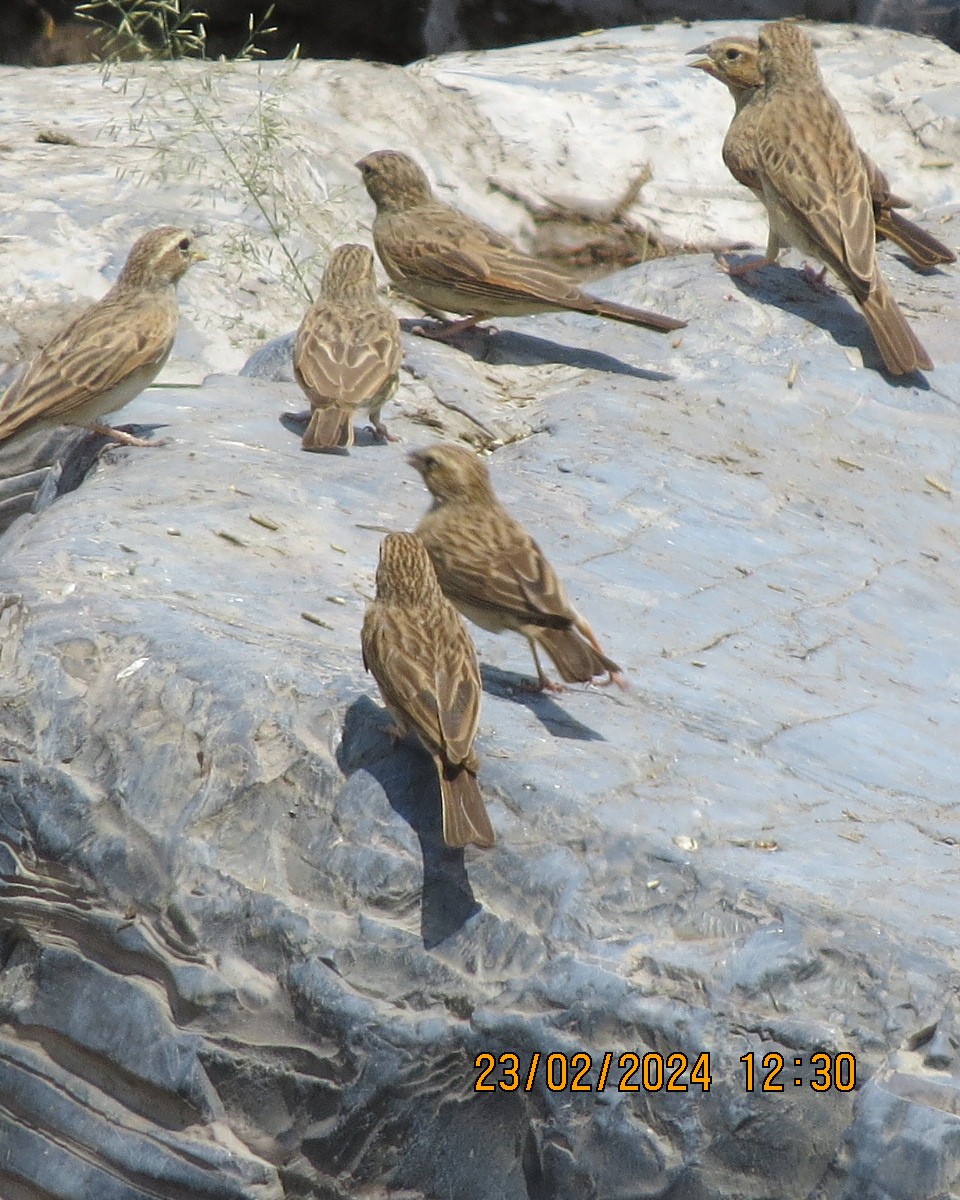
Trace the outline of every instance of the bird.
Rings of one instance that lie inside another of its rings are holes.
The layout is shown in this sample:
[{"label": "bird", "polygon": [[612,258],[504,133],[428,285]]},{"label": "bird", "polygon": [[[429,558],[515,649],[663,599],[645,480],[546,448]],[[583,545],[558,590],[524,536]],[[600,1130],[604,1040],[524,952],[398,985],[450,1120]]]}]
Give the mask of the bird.
[{"label": "bird", "polygon": [[823,83],[810,39],[794,22],[780,21],[760,27],[758,67],[764,80],[756,123],[757,166],[770,224],[768,251],[788,244],[826,264],[848,286],[866,318],[887,371],[895,376],[933,367],[933,362],[906,320],[876,263],[876,232],[870,184],[855,138],[840,108]]},{"label": "bird", "polygon": [[172,226],[162,226],[142,235],[135,243],[116,282],[105,295],[58,332],[28,364],[0,399],[0,444],[28,430],[60,425],[78,425],[129,445],[156,445],[101,423],[101,418],[122,408],[153,382],[170,355],[179,319],[175,285],[191,265],[206,258],[196,247],[193,232]]},{"label": "bird", "polygon": [[350,448],[354,441],[353,415],[356,410],[366,405],[374,429],[380,440],[394,440],[380,420],[381,409],[397,388],[402,352],[399,324],[392,311],[377,297],[373,255],[367,247],[354,243],[336,247],[324,271],[319,298],[306,313],[299,327],[294,348],[293,362],[295,378],[310,401],[312,412],[301,442],[304,450],[315,451]]},{"label": "bird", "polygon": [[376,596],[367,607],[362,625],[361,642],[364,667],[374,676],[386,706],[397,724],[391,733],[397,738],[414,731],[437,767],[441,794],[443,838],[448,846],[460,848],[472,843],[484,849],[494,845],[495,837],[476,779],[480,762],[474,748],[480,710],[481,682],[475,648],[459,615],[442,594],[431,560],[422,541],[412,533],[390,533],[382,540],[376,577]]},{"label": "bird", "polygon": [[[751,190],[762,200],[763,189],[757,165],[756,126],[761,109],[763,80],[759,67],[759,46],[756,38],[728,35],[688,52],[706,55],[687,65],[701,70],[726,85],[735,103],[735,112],[723,144],[723,161],[736,180]],[[860,150],[861,160],[869,178],[877,241],[887,238],[897,244],[917,267],[927,269],[956,261],[956,253],[928,232],[905,217],[897,210],[910,206],[910,202],[892,193],[886,176],[865,152]],[[749,262],[738,267],[728,268],[734,274],[757,268],[757,262]],[[768,247],[767,258],[775,257],[777,247]]]},{"label": "bird", "polygon": [[463,314],[465,319],[451,323],[432,336],[447,339],[490,317],[528,315],[544,312],[569,310],[617,320],[665,333],[685,327],[687,322],[587,295],[569,277],[519,250],[506,237],[434,197],[425,172],[408,155],[392,150],[380,150],[367,155],[356,164],[377,211],[373,226],[373,240],[381,262],[395,285],[429,310]]},{"label": "bird", "polygon": [[470,621],[495,634],[508,629],[522,634],[529,643],[537,672],[536,690],[563,691],[544,674],[537,648],[543,647],[566,683],[588,682],[606,672],[609,681],[626,686],[619,666],[605,655],[590,625],[571,605],[561,581],[536,542],[496,499],[486,466],[476,454],[451,442],[410,453],[407,460],[420,474],[434,502],[415,530],[430,554],[442,592]]}]

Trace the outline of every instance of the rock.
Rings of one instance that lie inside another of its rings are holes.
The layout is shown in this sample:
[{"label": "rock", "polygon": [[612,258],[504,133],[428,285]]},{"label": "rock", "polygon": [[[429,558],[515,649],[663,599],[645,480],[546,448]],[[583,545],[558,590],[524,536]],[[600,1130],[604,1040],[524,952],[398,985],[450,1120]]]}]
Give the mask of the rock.
[{"label": "rock", "polygon": [[[683,51],[719,34],[714,26],[646,31],[390,69],[358,65],[127,68],[161,108],[150,124],[196,162],[155,177],[157,148],[96,133],[114,100],[92,69],[58,72],[60,117],[82,146],[36,146],[25,136],[43,108],[37,74],[25,75],[10,170],[20,189],[0,278],[10,309],[102,291],[136,229],[194,207],[212,258],[183,281],[184,332],[166,376],[122,413],[170,439],[158,450],[104,449],[81,486],[14,520],[0,542],[0,1193],[80,1198],[346,1196],[840,1198],[938,1200],[960,1187],[957,1012],[956,612],[958,287],[954,269],[920,276],[883,248],[884,269],[938,365],[925,382],[883,377],[861,315],[843,295],[812,291],[790,257],[749,285],[723,276],[708,252],[654,260],[590,285],[599,293],[691,319],[671,338],[567,313],[506,322],[449,346],[404,335],[406,369],[385,417],[401,446],[359,440],[348,456],[305,455],[286,412],[304,405],[288,374],[289,336],[305,303],[291,260],[309,286],[330,243],[356,237],[372,215],[349,165],[363,150],[391,144],[421,154],[446,194],[511,234],[530,232],[524,207],[488,181],[597,204],[621,193],[628,170],[649,160],[653,177],[630,211],[670,237],[704,246],[766,235],[761,215],[718,164],[727,97],[683,66]],[[383,530],[412,528],[428,500],[403,451],[451,435],[488,447],[498,493],[534,532],[633,688],[534,696],[518,687],[532,667],[522,639],[475,633],[485,678],[480,777],[499,843],[490,853],[445,849],[429,760],[387,736],[389,720],[359,659],[358,632]],[[948,237],[960,202],[955,172],[925,165],[960,152],[950,52],[897,34],[820,30],[825,70],[892,179]],[[240,118],[277,84],[287,150],[275,166],[292,207],[285,249],[272,241],[173,81],[206,104],[213,93]],[[138,186],[114,172],[135,163]]]}]

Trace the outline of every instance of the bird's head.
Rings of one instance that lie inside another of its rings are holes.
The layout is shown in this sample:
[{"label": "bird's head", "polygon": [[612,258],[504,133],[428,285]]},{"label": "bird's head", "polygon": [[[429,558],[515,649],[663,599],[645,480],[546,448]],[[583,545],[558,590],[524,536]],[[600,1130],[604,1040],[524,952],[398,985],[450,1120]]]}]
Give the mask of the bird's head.
[{"label": "bird's head", "polygon": [[421,475],[426,486],[439,505],[454,501],[467,501],[492,502],[494,497],[486,466],[476,454],[464,447],[451,443],[445,443],[410,453],[407,460]]},{"label": "bird's head", "polygon": [[426,174],[414,160],[404,153],[392,150],[380,150],[367,155],[355,164],[361,173],[365,187],[379,212],[401,212],[432,201],[432,193]]},{"label": "bird's head", "polygon": [[726,84],[735,98],[742,92],[763,86],[763,79],[759,67],[759,50],[757,39],[741,36],[731,36],[717,39],[689,52],[706,56],[688,64],[692,68],[699,69]]},{"label": "bird's head", "polygon": [[141,236],[131,249],[116,286],[120,288],[162,286],[176,283],[193,263],[206,260],[206,256],[196,247],[196,237],[190,230],[171,226],[162,226]]}]

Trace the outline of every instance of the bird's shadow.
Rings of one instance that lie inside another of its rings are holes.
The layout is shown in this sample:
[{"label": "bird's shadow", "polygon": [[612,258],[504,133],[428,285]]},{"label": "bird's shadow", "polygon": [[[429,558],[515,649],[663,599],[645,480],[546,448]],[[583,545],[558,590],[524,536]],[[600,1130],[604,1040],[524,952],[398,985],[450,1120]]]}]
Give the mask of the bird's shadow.
[{"label": "bird's shadow", "polygon": [[489,694],[524,706],[529,709],[549,733],[558,738],[586,741],[606,741],[601,734],[571,716],[547,692],[530,690],[530,678],[485,664],[481,664],[481,678],[484,691]]},{"label": "bird's shadow", "polygon": [[[923,277],[930,276],[948,275],[948,272],[944,270],[943,266],[935,264],[930,266],[925,266],[916,262],[905,253],[896,252],[888,255],[904,265],[911,270],[913,274]],[[893,245],[887,241],[886,245]]]},{"label": "bird's shadow", "polygon": [[886,370],[865,318],[851,299],[830,287],[816,287],[796,268],[772,264],[750,272],[746,276],[730,275],[731,282],[745,295],[772,305],[795,316],[799,316],[828,333],[840,345],[860,350],[865,367],[875,370],[892,386],[928,390],[930,386],[923,373],[916,371],[901,376],[893,375]]},{"label": "bird's shadow", "polygon": [[[308,409],[296,412],[289,411],[281,413],[278,418],[279,422],[287,431],[295,434],[298,438],[302,438],[312,412]],[[355,426],[353,447],[361,448],[387,445],[386,441],[378,437],[372,427],[368,425]],[[332,447],[319,453],[339,456],[349,456],[349,448]]]},{"label": "bird's shadow", "polygon": [[[655,382],[669,381],[675,377],[667,373],[639,368],[600,351],[569,346],[546,339],[510,330],[497,330],[487,326],[477,326],[454,337],[447,344],[454,346],[477,361],[493,365],[534,366],[556,364],[627,376]],[[415,330],[426,328],[439,331],[445,323],[404,318],[400,323],[404,331],[412,334]]]},{"label": "bird's shadow", "polygon": [[389,714],[377,707],[368,696],[357,699],[346,711],[341,740],[337,753],[338,765],[347,777],[362,768],[377,781],[394,811],[414,829],[419,840],[423,864],[423,881],[421,907],[421,935],[425,948],[430,949],[457,932],[481,907],[474,895],[467,875],[463,850],[450,848],[443,842],[439,780],[434,763],[424,750],[406,739],[393,746],[387,731],[391,724]]}]

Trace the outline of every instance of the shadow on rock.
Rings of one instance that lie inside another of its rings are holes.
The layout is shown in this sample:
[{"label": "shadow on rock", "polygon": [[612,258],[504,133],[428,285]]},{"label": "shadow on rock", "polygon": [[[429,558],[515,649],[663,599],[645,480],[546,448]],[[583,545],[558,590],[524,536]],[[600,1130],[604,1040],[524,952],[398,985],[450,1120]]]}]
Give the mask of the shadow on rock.
[{"label": "shadow on rock", "polygon": [[[37,430],[0,446],[0,534],[4,531],[16,517],[30,511],[39,512],[64,495],[77,489],[96,464],[106,447],[115,444],[109,436],[67,426]],[[139,437],[150,437],[159,426],[131,425],[116,427]]]},{"label": "shadow on rock", "polygon": [[[673,379],[671,374],[638,368],[615,357],[596,350],[568,346],[543,338],[507,330],[496,330],[487,326],[471,328],[448,342],[476,360],[494,365],[538,366],[556,364],[661,382]],[[443,323],[407,319],[400,321],[405,333],[426,327],[435,332],[443,328]]]},{"label": "shadow on rock", "polygon": [[914,372],[901,376],[890,375],[886,370],[864,316],[851,298],[831,285],[822,289],[810,283],[801,271],[790,267],[770,266],[751,273],[754,283],[732,274],[731,282],[744,294],[798,316],[829,333],[839,345],[854,348],[861,352],[865,368],[877,371],[892,386],[929,390],[929,384],[922,372]]},{"label": "shadow on rock", "polygon": [[[301,439],[311,416],[311,410],[307,409],[298,412],[288,411],[281,413],[278,418],[280,424],[288,431],[295,434],[297,438]],[[355,427],[355,434],[354,447],[385,446],[387,442],[378,437],[371,426],[362,424]],[[345,456],[349,454],[349,448],[332,447],[327,450],[313,453],[327,453],[335,455]]]},{"label": "shadow on rock", "polygon": [[421,934],[425,947],[430,949],[458,931],[481,907],[474,897],[465,866],[463,850],[446,847],[442,834],[439,781],[432,759],[418,744],[406,739],[392,747],[387,731],[391,723],[389,715],[364,695],[347,709],[336,761],[346,776],[363,769],[377,781],[394,811],[411,826],[419,839],[423,863],[423,884],[421,910]]},{"label": "shadow on rock", "polygon": [[588,741],[606,741],[601,734],[574,718],[561,707],[548,692],[529,691],[531,679],[520,674],[481,664],[481,676],[484,692],[527,707],[554,737]]}]

